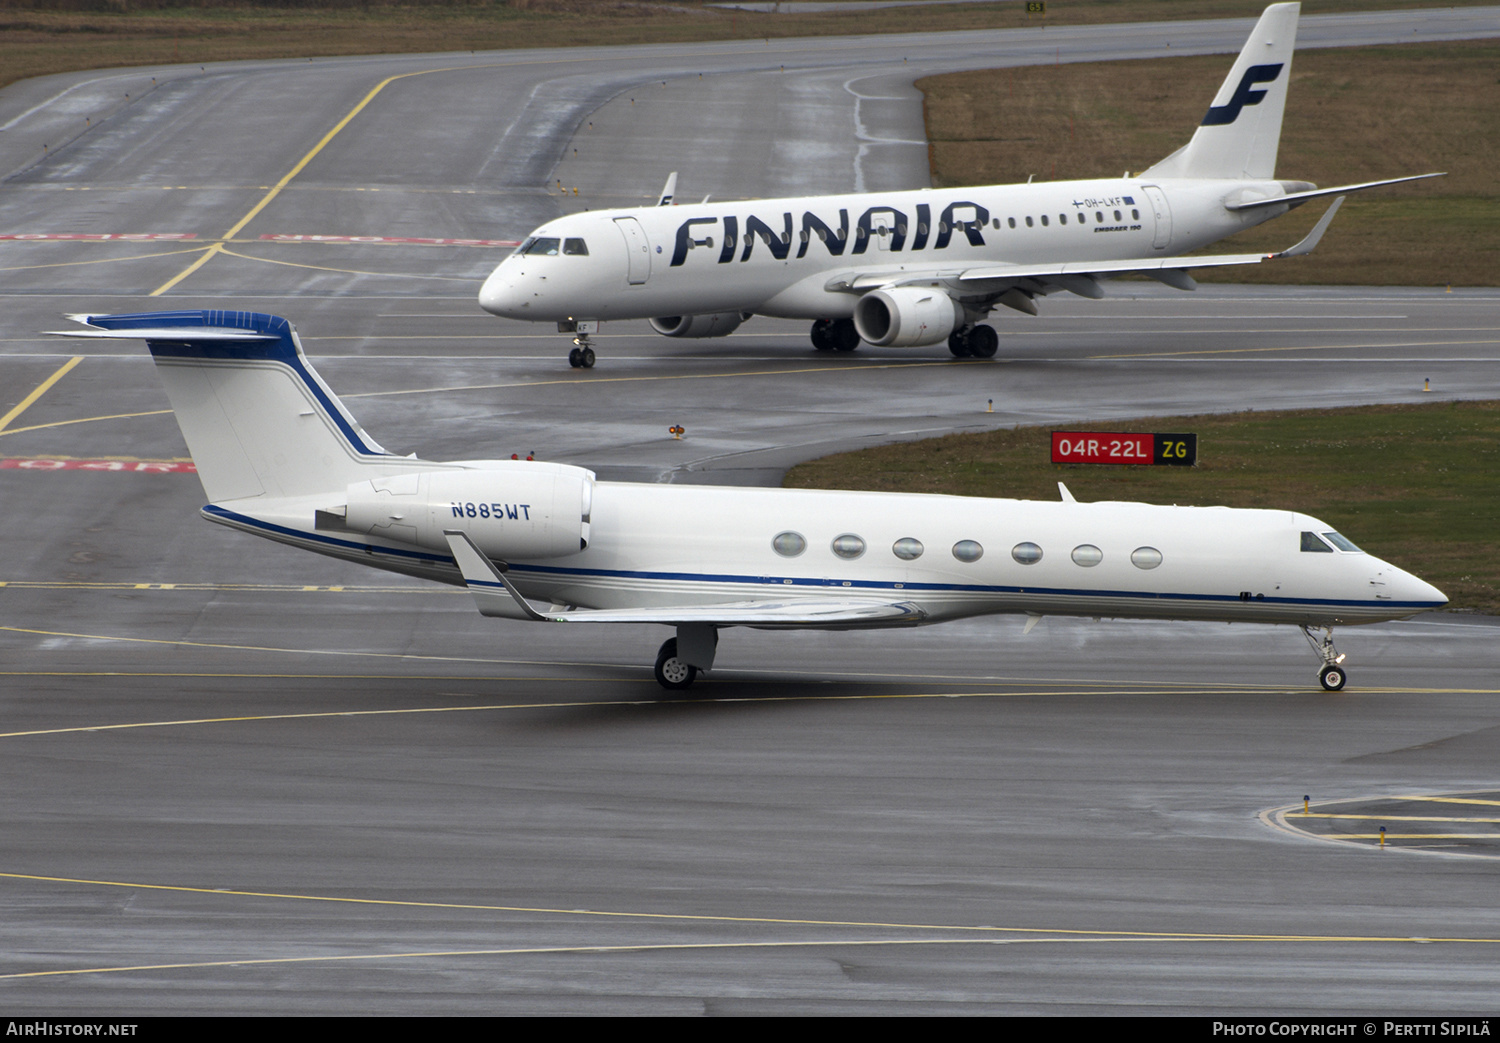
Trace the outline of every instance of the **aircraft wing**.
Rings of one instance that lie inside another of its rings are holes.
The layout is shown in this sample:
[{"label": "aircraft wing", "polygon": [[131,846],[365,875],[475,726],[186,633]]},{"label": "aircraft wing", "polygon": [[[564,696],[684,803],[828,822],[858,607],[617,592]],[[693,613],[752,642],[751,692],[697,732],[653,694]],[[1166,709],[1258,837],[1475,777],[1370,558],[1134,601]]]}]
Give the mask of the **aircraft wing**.
[{"label": "aircraft wing", "polygon": [[1305,255],[1316,247],[1346,197],[1340,195],[1305,238],[1281,252],[1212,255],[1197,257],[1166,257],[1132,258],[1104,261],[1057,262],[1041,264],[1000,264],[920,270],[891,270],[837,275],[825,286],[828,290],[862,294],[872,290],[912,284],[930,284],[935,280],[944,281],[960,292],[1001,294],[1020,284],[1060,288],[1095,300],[1106,295],[1095,277],[1128,274],[1145,274],[1182,290],[1196,287],[1188,273],[1190,269],[1260,263],[1267,260]]},{"label": "aircraft wing", "polygon": [[560,612],[541,612],[531,605],[506,576],[507,567],[491,562],[462,530],[444,530],[449,546],[482,615],[545,622],[573,622],[741,625],[771,628],[843,628],[915,625],[926,618],[926,613],[913,602],[888,602],[875,598],[766,598],[705,605],[661,606],[618,609],[577,609]]}]

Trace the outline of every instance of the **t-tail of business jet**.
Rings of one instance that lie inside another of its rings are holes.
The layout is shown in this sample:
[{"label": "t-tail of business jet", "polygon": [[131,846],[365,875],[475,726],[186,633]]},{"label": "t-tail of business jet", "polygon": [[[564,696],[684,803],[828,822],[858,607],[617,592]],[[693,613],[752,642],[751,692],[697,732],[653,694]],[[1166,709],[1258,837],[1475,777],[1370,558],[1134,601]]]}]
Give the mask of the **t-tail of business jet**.
[{"label": "t-tail of business jet", "polygon": [[[1427,174],[1321,189],[1305,181],[1277,180],[1275,170],[1300,5],[1282,2],[1266,9],[1189,143],[1136,177],[582,212],[540,226],[486,279],[478,299],[484,310],[509,318],[556,323],[575,337],[569,360],[574,367],[594,365],[594,334],[602,320],[647,318],[660,334],[676,338],[725,337],[753,315],[812,320],[811,341],[817,350],[852,351],[863,341],[877,346],[920,347],[944,343],[956,357],[994,357],[998,334],[982,321],[1000,305],[1035,316],[1038,298],[1062,291],[1097,300],[1112,277],[1140,274],[1185,291],[1195,288],[1193,270],[1256,263],[1311,253],[1347,193],[1441,174]],[[1182,257],[1325,195],[1338,197],[1306,238],[1281,252]]]},{"label": "t-tail of business jet", "polygon": [[656,655],[655,676],[668,689],[686,688],[715,662],[719,631],[733,627],[835,630],[917,626],[995,613],[1050,615],[1283,623],[1301,626],[1321,660],[1320,681],[1330,691],[1344,685],[1343,657],[1333,649],[1331,627],[1401,618],[1446,604],[1441,591],[1364,552],[1320,520],[1290,511],[1077,502],[1064,488],[1059,503],[928,495],[607,483],[579,466],[515,460],[433,461],[390,453],[372,440],[307,361],[291,323],[279,317],[239,311],[179,311],[79,317],[87,336],[146,340],[209,499],[201,513],[215,523],[304,549],[395,572],[468,587],[481,614],[522,623],[650,623],[676,628]]}]

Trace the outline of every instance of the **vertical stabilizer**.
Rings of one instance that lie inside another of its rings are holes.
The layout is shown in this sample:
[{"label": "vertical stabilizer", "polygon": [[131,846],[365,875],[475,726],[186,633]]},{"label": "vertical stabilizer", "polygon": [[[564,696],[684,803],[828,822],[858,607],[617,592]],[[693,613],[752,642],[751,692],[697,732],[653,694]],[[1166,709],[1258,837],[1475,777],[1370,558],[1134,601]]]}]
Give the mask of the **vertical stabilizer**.
[{"label": "vertical stabilizer", "polygon": [[1273,179],[1291,68],[1300,3],[1279,3],[1266,8],[1190,143],[1139,175],[1144,178],[1184,178]]},{"label": "vertical stabilizer", "polygon": [[412,470],[413,460],[392,456],[370,439],[305,358],[292,325],[284,318],[251,312],[216,310],[164,312],[106,316],[77,316],[94,329],[83,335],[146,339],[210,503],[261,496],[286,497],[344,489],[349,483],[371,478],[371,468]]}]

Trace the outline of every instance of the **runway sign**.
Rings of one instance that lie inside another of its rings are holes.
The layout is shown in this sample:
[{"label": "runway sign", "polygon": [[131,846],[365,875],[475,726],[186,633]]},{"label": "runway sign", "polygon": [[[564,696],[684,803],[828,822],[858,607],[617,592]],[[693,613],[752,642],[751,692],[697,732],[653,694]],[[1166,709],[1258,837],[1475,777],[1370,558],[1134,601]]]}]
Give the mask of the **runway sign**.
[{"label": "runway sign", "polygon": [[1196,433],[1138,433],[1053,431],[1051,462],[1096,464],[1194,466],[1196,462]]}]

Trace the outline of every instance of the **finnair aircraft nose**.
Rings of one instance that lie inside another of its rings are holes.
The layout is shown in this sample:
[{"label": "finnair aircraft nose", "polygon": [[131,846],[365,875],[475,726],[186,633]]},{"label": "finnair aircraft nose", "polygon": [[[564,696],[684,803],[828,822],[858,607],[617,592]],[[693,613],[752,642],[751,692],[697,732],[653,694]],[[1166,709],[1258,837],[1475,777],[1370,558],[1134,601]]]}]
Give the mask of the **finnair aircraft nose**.
[{"label": "finnair aircraft nose", "polygon": [[525,301],[522,294],[518,293],[502,264],[493,271],[482,286],[478,296],[478,302],[485,311],[500,316],[514,318],[528,318],[524,311]]}]

